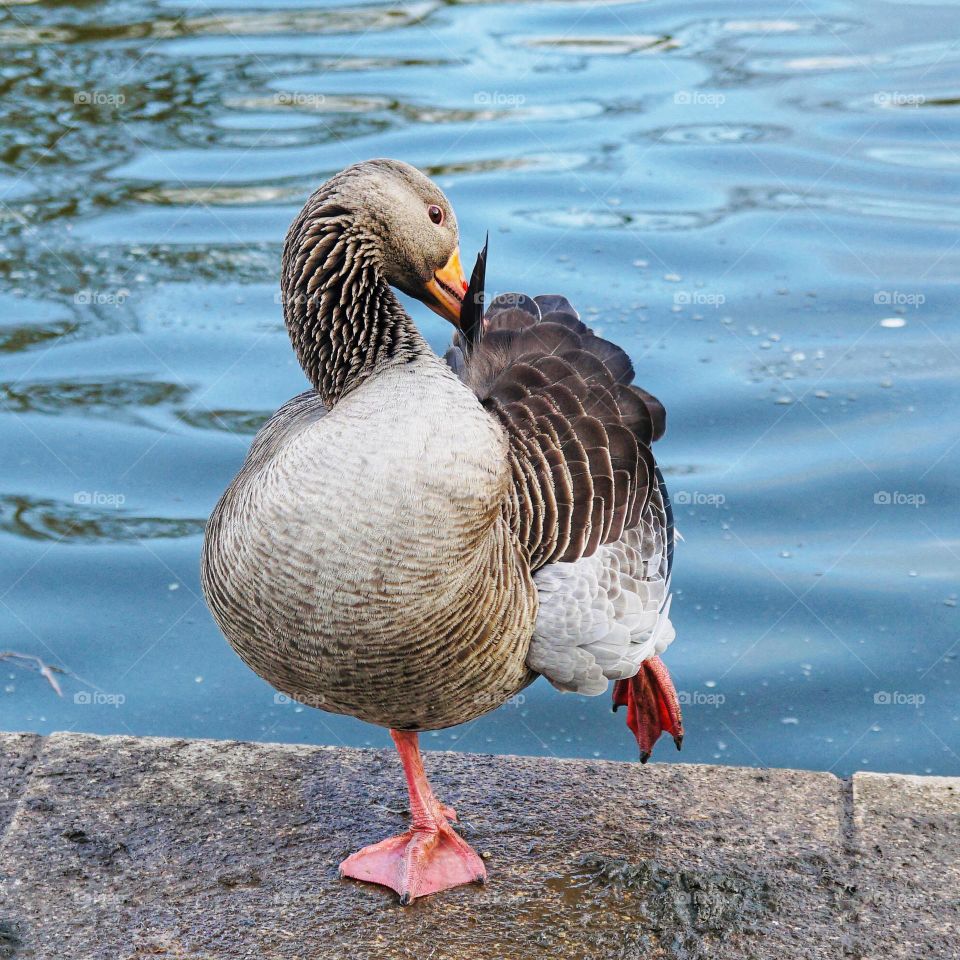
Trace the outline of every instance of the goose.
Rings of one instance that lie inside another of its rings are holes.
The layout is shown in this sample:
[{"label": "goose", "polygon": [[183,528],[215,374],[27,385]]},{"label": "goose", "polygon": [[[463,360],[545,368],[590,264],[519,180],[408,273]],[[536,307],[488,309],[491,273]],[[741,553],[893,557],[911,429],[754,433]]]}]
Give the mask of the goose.
[{"label": "goose", "polygon": [[[468,284],[461,265],[457,219],[447,198],[427,176],[402,161],[378,159],[355,164],[332,177],[311,195],[285,236],[281,273],[283,316],[293,347],[311,388],[284,404],[257,433],[244,463],[213,511],[205,530],[201,582],[214,619],[242,660],[276,689],[301,703],[389,728],[405,773],[412,823],[408,831],[357,851],[340,864],[341,876],[380,884],[396,890],[402,903],[461,884],[486,881],[485,863],[452,826],[457,813],[436,799],[424,771],[417,733],[466,723],[508,701],[541,674],[562,691],[601,695],[613,680],[613,707],[624,706],[644,762],[663,730],[680,746],[683,731],[678,698],[660,655],[675,636],[669,617],[674,534],[670,499],[650,447],[665,429],[664,407],[632,382],[634,369],[625,351],[590,331],[564,296],[504,294],[482,309],[486,247]],[[394,288],[429,307],[455,327],[453,344],[444,358],[432,351],[394,292]]]}]

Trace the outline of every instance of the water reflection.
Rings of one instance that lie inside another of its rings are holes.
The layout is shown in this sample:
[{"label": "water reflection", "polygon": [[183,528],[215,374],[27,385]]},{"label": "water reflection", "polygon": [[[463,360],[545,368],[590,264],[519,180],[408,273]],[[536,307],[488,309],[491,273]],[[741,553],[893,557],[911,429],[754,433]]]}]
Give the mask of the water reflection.
[{"label": "water reflection", "polygon": [[252,437],[272,414],[273,410],[256,411],[240,410],[186,410],[176,410],[177,418],[189,426],[198,429],[224,431],[231,434]]},{"label": "water reflection", "polygon": [[9,383],[0,383],[0,411],[6,412],[60,415],[108,416],[138,423],[136,407],[164,405],[181,402],[189,395],[189,390],[182,385],[148,380],[139,381],[112,378],[104,380],[17,381]]},{"label": "water reflection", "polygon": [[[0,531],[30,540],[47,540],[62,544],[128,543],[137,544],[145,540],[196,537],[202,532],[206,518],[188,519],[136,516],[126,513],[115,500],[99,507],[88,505],[88,500],[97,503],[98,492],[79,491],[75,496],[76,503],[68,503],[10,495],[0,497]],[[111,494],[100,494],[102,501],[110,500]]]},{"label": "water reflection", "polygon": [[[280,702],[232,657],[198,600],[197,559],[202,522],[266,416],[304,386],[281,323],[276,283],[283,231],[304,198],[327,174],[369,155],[401,156],[436,176],[456,204],[466,251],[491,230],[490,289],[564,292],[602,332],[625,344],[644,383],[668,403],[671,427],[662,450],[685,543],[678,552],[672,671],[688,701],[686,760],[960,774],[955,698],[958,554],[956,410],[960,361],[954,281],[960,270],[956,113],[957,7],[818,2],[771,18],[729,0],[704,14],[668,3],[512,2],[314,4],[305,0],[200,8],[184,3],[45,1],[0,7],[0,432],[5,468],[0,500],[0,628],[25,649],[43,642],[68,670],[62,703],[35,677],[16,675],[0,700],[0,729],[70,729],[383,744],[380,731]],[[432,747],[631,758],[631,743],[602,702],[560,697],[535,685],[522,705],[427,739]],[[92,716],[71,703],[72,674],[132,693],[118,716]],[[425,335],[442,349],[450,329],[419,310]],[[909,710],[881,697],[890,690],[915,695]]]}]

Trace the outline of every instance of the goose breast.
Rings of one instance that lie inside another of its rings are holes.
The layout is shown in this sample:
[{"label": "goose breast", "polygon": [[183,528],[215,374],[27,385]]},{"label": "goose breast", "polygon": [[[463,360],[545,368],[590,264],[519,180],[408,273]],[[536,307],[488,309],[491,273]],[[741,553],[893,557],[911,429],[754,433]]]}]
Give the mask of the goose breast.
[{"label": "goose breast", "polygon": [[536,591],[504,517],[504,503],[511,480],[504,431],[442,362],[433,357],[385,371],[326,411],[315,392],[303,394],[286,404],[261,430],[242,469],[210,518],[204,554],[204,581],[216,619],[240,656],[270,684],[305,703],[398,729],[434,729],[472,719],[512,696],[533,677],[524,660],[536,615]]}]

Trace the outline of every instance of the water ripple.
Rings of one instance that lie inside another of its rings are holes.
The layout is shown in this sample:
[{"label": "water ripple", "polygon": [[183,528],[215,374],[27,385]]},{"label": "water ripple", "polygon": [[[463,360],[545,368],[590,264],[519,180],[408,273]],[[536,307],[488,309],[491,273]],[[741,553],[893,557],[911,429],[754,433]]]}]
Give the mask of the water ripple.
[{"label": "water ripple", "polygon": [[0,411],[52,415],[66,415],[105,416],[130,422],[141,422],[136,407],[163,406],[184,400],[190,391],[178,384],[144,380],[110,378],[102,380],[78,380],[28,381],[20,380],[10,383],[0,383]]},{"label": "water ripple", "polygon": [[59,44],[75,44],[131,40],[158,41],[195,36],[253,36],[319,34],[335,34],[396,29],[420,22],[442,6],[436,3],[421,2],[395,5],[366,5],[354,7],[268,11],[245,13],[234,12],[217,15],[153,19],[149,21],[80,23],[69,26],[54,27],[23,25],[0,28],[0,46],[21,46]]},{"label": "water ripple", "polygon": [[[115,507],[97,509],[86,506],[24,496],[8,495],[0,497],[0,531],[30,540],[53,541],[64,544],[133,543],[147,540],[177,539],[197,536],[203,532],[205,519],[180,519],[131,515]],[[84,491],[79,496],[83,500]]]},{"label": "water ripple", "polygon": [[718,145],[748,143],[757,143],[770,140],[784,140],[790,136],[789,128],[768,124],[744,124],[723,123],[719,124],[696,124],[667,127],[643,132],[640,137],[658,142],[697,145]]},{"label": "water ripple", "polygon": [[777,187],[756,186],[739,188],[730,192],[728,204],[711,210],[660,211],[636,209],[587,209],[574,207],[563,209],[532,210],[525,213],[532,221],[541,225],[573,230],[603,229],[666,232],[704,229],[737,215],[758,210],[779,211],[824,211],[873,218],[879,217],[944,225],[960,223],[960,205],[948,205],[896,199],[874,195],[820,191],[793,191]]},{"label": "water ripple", "polygon": [[667,36],[643,35],[577,37],[565,35],[561,36],[534,38],[523,41],[524,45],[533,48],[545,48],[573,54],[592,56],[620,56],[638,53],[647,53],[662,52],[674,49],[681,44],[675,38]]},{"label": "water ripple", "polygon": [[[960,6],[811,2],[779,15],[728,0],[707,6],[579,0],[329,3],[277,0],[205,8],[175,0],[106,0],[101,4],[45,2],[0,5],[0,443],[6,454],[0,501],[0,631],[26,624],[72,668],[110,690],[119,675],[129,695],[122,723],[150,733],[362,743],[380,735],[342,718],[285,710],[231,655],[198,600],[197,550],[202,521],[241,462],[250,437],[270,411],[306,385],[289,346],[276,293],[283,232],[305,198],[326,175],[367,156],[400,156],[435,175],[456,206],[467,256],[490,230],[490,287],[560,291],[631,354],[641,382],[667,402],[671,427],[660,448],[685,541],[677,551],[675,607],[679,641],[668,654],[679,689],[724,691],[727,707],[691,713],[690,760],[960,773],[923,724],[956,739],[955,585],[960,447],[955,444],[960,358],[954,281],[960,266],[956,109]],[[614,737],[599,703],[555,697],[538,684],[529,689],[522,725],[499,711],[475,724],[463,746],[494,750],[633,758],[630,738]],[[71,698],[37,707],[19,687],[0,698],[0,728],[76,727]],[[924,719],[874,708],[873,690],[904,689],[906,648],[924,673]],[[448,326],[415,303],[410,309],[435,348],[448,343]],[[81,718],[90,730],[122,732],[115,719]],[[895,505],[893,492],[924,496],[923,509]],[[455,730],[431,737],[432,747],[457,748]]]}]

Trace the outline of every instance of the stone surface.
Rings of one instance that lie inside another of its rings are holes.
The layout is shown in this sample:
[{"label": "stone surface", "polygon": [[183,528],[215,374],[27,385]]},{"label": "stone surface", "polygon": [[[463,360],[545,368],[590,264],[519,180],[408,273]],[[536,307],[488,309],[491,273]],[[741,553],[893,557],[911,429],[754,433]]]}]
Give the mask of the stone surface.
[{"label": "stone surface", "polygon": [[[956,934],[956,828],[956,803],[944,809],[940,787],[904,778],[858,779],[857,815],[848,785],[825,773],[427,753],[426,768],[440,797],[458,808],[465,837],[488,860],[489,884],[453,890],[403,908],[389,890],[338,879],[337,863],[353,849],[406,828],[406,799],[399,763],[391,753],[314,747],[58,734],[45,739],[38,759],[19,776],[19,800],[0,853],[0,958],[55,960],[133,958],[300,960],[351,958],[446,960],[512,960],[516,958],[800,958],[944,956]],[[904,914],[887,938],[892,881],[868,847],[880,836],[898,865],[897,886],[915,882],[916,890],[895,904]],[[4,740],[1,748],[31,755],[37,740]],[[922,883],[940,884],[938,910],[923,898]],[[891,843],[886,832],[902,833],[897,816],[909,819],[912,835]],[[886,944],[900,939],[921,952],[896,953]],[[925,845],[940,844],[934,860]]]},{"label": "stone surface", "polygon": [[960,957],[960,780],[954,778],[920,777],[858,773],[853,776],[853,817],[857,852],[856,880],[865,893],[860,920],[868,955],[889,960],[916,960],[934,957],[955,960]]},{"label": "stone surface", "polygon": [[31,770],[35,762],[42,738],[35,734],[12,734],[0,733],[0,842],[4,835]]}]

